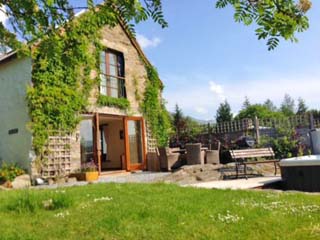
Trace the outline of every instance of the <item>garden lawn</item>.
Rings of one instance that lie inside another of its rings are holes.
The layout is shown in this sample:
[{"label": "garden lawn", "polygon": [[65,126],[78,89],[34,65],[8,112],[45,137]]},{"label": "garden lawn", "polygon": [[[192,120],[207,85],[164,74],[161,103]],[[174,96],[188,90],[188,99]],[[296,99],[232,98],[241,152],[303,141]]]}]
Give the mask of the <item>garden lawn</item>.
[{"label": "garden lawn", "polygon": [[299,193],[284,193],[257,191],[210,190],[204,189],[184,188],[173,185],[161,184],[96,184],[79,187],[63,188],[51,190],[36,190],[4,191],[0,192],[0,239],[78,239],[185,239],[290,239],[320,239],[320,195],[311,195]]}]

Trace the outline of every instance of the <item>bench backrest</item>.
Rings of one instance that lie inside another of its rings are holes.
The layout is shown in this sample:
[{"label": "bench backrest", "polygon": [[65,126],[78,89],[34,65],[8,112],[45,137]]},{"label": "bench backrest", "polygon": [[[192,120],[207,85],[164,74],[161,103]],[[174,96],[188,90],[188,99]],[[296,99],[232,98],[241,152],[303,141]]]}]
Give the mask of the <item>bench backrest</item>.
[{"label": "bench backrest", "polygon": [[234,150],[230,150],[231,157],[234,159],[241,159],[249,158],[268,157],[274,157],[275,155],[272,149],[273,148],[257,148],[255,149],[248,149]]}]

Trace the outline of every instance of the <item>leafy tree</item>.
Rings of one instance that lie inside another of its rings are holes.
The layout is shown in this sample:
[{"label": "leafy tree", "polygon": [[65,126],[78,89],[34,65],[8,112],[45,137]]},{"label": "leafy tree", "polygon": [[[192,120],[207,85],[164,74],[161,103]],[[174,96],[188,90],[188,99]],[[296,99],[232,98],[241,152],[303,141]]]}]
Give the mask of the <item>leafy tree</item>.
[{"label": "leafy tree", "polygon": [[283,114],[288,117],[293,116],[295,113],[295,102],[293,98],[288,94],[285,94],[284,99],[281,105],[280,109]]},{"label": "leafy tree", "polygon": [[308,110],[308,108],[305,103],[304,99],[300,98],[298,100],[298,108],[296,114],[305,114]]},{"label": "leafy tree", "polygon": [[[98,11],[93,0],[87,0],[86,6],[75,7],[71,5],[69,0],[0,0],[0,11],[4,12],[9,18],[8,24],[0,23],[0,46],[7,46],[14,50],[26,47],[22,42],[32,43],[43,36],[59,30],[57,26],[62,25],[75,17],[76,10],[83,9],[90,9],[94,11]],[[278,45],[280,37],[286,40],[297,41],[294,33],[305,31],[309,25],[306,15],[311,6],[311,0],[299,0],[299,4],[294,0],[215,0],[216,8],[224,8],[231,4],[235,8],[234,18],[236,22],[241,22],[247,25],[255,23],[257,27],[255,31],[259,39],[267,39],[268,50],[274,49]],[[130,29],[134,29],[132,23],[138,23],[146,20],[150,18],[159,24],[163,27],[169,26],[163,16],[161,0],[109,0],[104,2],[104,7],[108,7],[108,13],[114,16],[113,20],[110,20],[109,25],[115,25],[119,19],[115,16],[120,16]],[[21,39],[26,41],[20,41]]]},{"label": "leafy tree", "polygon": [[219,108],[217,109],[216,118],[216,122],[219,123],[227,121],[232,121],[233,117],[233,114],[231,112],[231,108],[226,99],[225,102],[220,104]]},{"label": "leafy tree", "polygon": [[251,105],[248,97],[246,95],[245,97],[245,101],[243,102],[242,109],[246,109],[247,108]]},{"label": "leafy tree", "polygon": [[189,117],[186,117],[185,120],[186,125],[185,130],[183,135],[191,141],[195,141],[195,140],[199,134],[201,134],[203,131],[204,130],[202,125],[198,122]]},{"label": "leafy tree", "polygon": [[240,111],[238,115],[237,114],[236,119],[252,118],[257,117],[260,119],[276,118],[280,118],[283,117],[283,114],[279,112],[270,110],[267,106],[260,104],[253,104],[247,108]]},{"label": "leafy tree", "polygon": [[234,18],[236,22],[241,22],[247,25],[255,24],[257,27],[255,31],[258,39],[267,39],[268,50],[272,50],[277,46],[280,38],[296,42],[297,40],[294,33],[305,31],[309,26],[308,19],[306,16],[306,12],[310,9],[312,4],[310,0],[300,0],[298,4],[295,0],[217,0],[216,5],[217,8],[226,8],[229,4],[233,6],[235,11]]},{"label": "leafy tree", "polygon": [[178,140],[186,126],[186,122],[181,109],[179,107],[177,103],[175,106],[175,111],[173,115],[173,125],[175,129],[176,135]]},{"label": "leafy tree", "polygon": [[277,111],[277,108],[274,104],[270,99],[267,99],[264,103],[263,105],[269,109],[270,111],[275,112]]},{"label": "leafy tree", "polygon": [[[12,49],[18,49],[23,47],[23,41],[31,44],[44,36],[60,30],[57,26],[60,26],[71,20],[76,16],[75,12],[82,9],[89,9],[92,11],[99,11],[96,7],[94,0],[87,0],[85,5],[75,7],[70,4],[70,0],[9,0],[0,0],[0,10],[9,17],[7,24],[0,23],[0,45],[9,47]],[[118,17],[120,17],[127,25],[133,31],[133,23],[138,23],[146,20],[150,18],[163,27],[167,27],[168,25],[163,16],[161,0],[139,0],[135,1],[121,0],[108,0],[103,2],[103,8],[108,8],[106,13],[111,15],[110,16],[108,24],[111,26],[118,23]],[[9,30],[13,28],[13,32]]]}]

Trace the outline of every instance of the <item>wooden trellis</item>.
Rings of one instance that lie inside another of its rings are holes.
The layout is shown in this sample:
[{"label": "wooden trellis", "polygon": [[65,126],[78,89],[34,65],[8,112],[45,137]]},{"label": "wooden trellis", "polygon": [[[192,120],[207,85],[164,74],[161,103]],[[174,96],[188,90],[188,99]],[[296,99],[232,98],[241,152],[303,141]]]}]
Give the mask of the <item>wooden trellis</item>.
[{"label": "wooden trellis", "polygon": [[157,143],[156,139],[152,136],[152,132],[149,126],[147,125],[149,124],[146,124],[146,128],[147,144],[147,152],[152,153],[156,152]]},{"label": "wooden trellis", "polygon": [[45,153],[43,156],[42,175],[45,178],[52,178],[60,176],[65,176],[71,173],[71,134],[63,131],[52,132],[49,137],[48,142]]}]

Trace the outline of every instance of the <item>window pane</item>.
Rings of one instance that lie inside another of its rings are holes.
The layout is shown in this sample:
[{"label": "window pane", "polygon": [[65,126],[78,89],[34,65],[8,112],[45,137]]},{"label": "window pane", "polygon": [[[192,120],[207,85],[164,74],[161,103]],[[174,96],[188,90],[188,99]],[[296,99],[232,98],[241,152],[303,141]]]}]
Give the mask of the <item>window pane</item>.
[{"label": "window pane", "polygon": [[115,54],[111,53],[109,53],[109,63],[112,65],[117,65],[117,56]]},{"label": "window pane", "polygon": [[101,86],[100,89],[100,94],[103,95],[107,95],[107,87],[105,86]]},{"label": "window pane", "polygon": [[105,63],[105,54],[107,54],[103,51],[101,51],[100,54],[100,63]]},{"label": "window pane", "polygon": [[110,65],[110,71],[109,75],[114,76],[118,76],[117,71],[117,70],[116,66]]},{"label": "window pane", "polygon": [[101,73],[106,74],[106,67],[105,63],[101,63],[100,65],[100,69]]},{"label": "window pane", "polygon": [[110,77],[110,87],[113,88],[118,88],[118,79],[113,77]]},{"label": "window pane", "polygon": [[118,89],[111,88],[111,97],[118,98]]},{"label": "window pane", "polygon": [[100,75],[100,80],[101,78],[100,83],[100,93],[104,95],[106,95],[107,91],[106,92],[107,87],[106,89],[107,84],[107,80],[105,75],[101,74]]},{"label": "window pane", "polygon": [[106,67],[105,56],[105,52],[101,52],[100,55],[100,69],[101,73],[106,74]]},{"label": "window pane", "polygon": [[124,59],[122,54],[121,53],[118,57],[118,76],[123,77],[124,77]]}]

